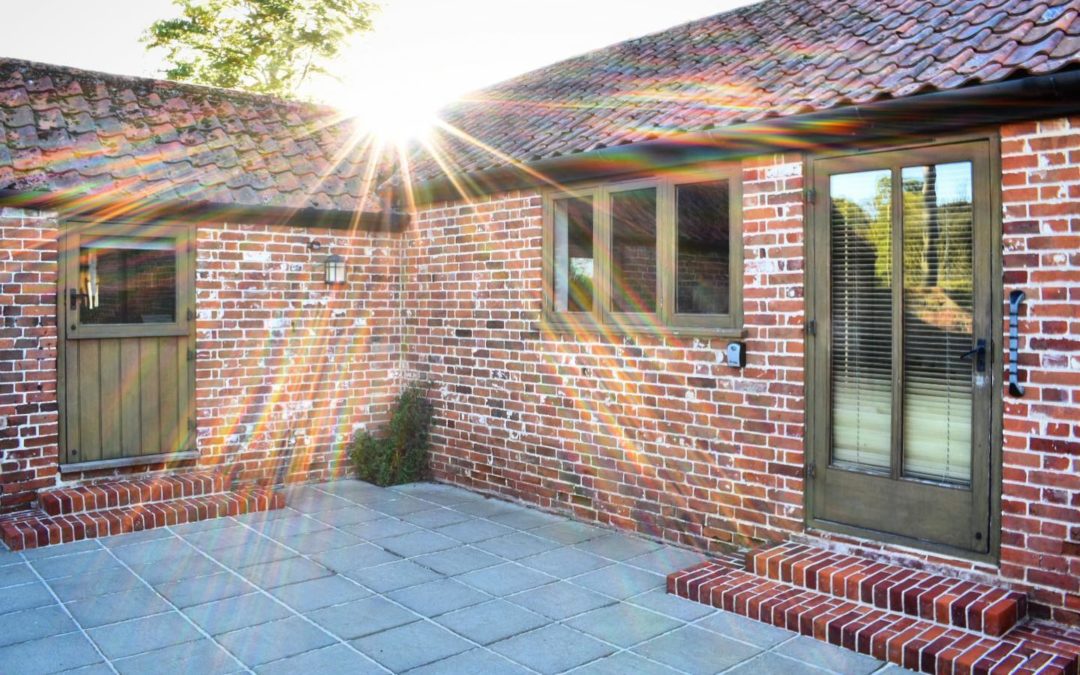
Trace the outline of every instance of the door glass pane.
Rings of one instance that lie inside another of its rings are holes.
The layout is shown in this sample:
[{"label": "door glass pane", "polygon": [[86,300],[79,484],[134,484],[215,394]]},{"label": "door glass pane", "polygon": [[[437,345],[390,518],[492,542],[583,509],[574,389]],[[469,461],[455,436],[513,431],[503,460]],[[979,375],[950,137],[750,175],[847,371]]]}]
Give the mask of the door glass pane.
[{"label": "door glass pane", "polygon": [[657,290],[657,192],[655,188],[644,188],[611,194],[612,226],[612,311],[617,312],[640,313],[655,313]]},{"label": "door glass pane", "polygon": [[554,201],[554,259],[554,309],[559,312],[589,312],[593,309],[594,287],[593,219],[593,203],[591,198],[566,198]]},{"label": "door glass pane", "polygon": [[972,164],[966,162],[903,168],[902,174],[904,207],[904,310],[903,451],[905,475],[957,483],[970,483],[972,428],[972,362],[959,359],[973,344],[972,207]]},{"label": "door glass pane", "polygon": [[892,326],[891,171],[881,170],[830,176],[831,271],[832,463],[867,469],[889,469],[890,463],[892,412]]},{"label": "door glass pane", "polygon": [[82,245],[79,252],[79,318],[81,323],[94,325],[109,324],[171,323],[176,321],[176,258],[175,241],[170,239],[116,238],[99,239]]},{"label": "door glass pane", "polygon": [[676,312],[683,314],[728,314],[730,310],[730,298],[729,185],[727,180],[676,186],[677,218],[677,275]]}]

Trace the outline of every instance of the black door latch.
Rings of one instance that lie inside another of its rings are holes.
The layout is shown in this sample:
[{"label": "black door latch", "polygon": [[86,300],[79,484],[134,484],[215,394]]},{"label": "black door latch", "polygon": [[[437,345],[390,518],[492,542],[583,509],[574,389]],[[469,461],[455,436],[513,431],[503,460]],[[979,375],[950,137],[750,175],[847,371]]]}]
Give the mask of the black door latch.
[{"label": "black door latch", "polygon": [[978,339],[974,348],[966,352],[959,357],[965,360],[975,357],[975,365],[976,371],[982,373],[986,372],[986,363],[987,341],[984,339]]}]

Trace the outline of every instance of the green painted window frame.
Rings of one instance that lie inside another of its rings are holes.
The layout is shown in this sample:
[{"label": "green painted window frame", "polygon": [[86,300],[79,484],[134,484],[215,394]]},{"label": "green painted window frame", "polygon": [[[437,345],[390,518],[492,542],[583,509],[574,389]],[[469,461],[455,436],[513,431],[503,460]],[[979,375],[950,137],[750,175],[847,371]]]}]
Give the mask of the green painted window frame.
[{"label": "green painted window frame", "polygon": [[[589,183],[562,189],[551,189],[543,192],[543,239],[542,246],[543,270],[543,323],[546,329],[558,333],[608,333],[617,335],[651,333],[696,337],[743,337],[743,260],[741,168],[736,164],[717,167],[700,168],[629,180]],[[727,180],[729,191],[729,314],[680,314],[675,312],[678,241],[676,190],[678,186]],[[653,313],[614,312],[612,308],[612,195],[642,188],[656,188],[657,195],[657,311]],[[566,312],[556,310],[555,285],[555,207],[557,200],[587,198],[592,200],[593,210],[594,299],[592,312]]]}]

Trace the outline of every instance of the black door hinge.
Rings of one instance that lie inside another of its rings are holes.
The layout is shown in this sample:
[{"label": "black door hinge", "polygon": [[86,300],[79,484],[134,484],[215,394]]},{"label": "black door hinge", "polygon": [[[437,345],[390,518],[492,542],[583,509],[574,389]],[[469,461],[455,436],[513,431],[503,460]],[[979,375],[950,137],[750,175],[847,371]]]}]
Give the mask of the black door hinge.
[{"label": "black door hinge", "polygon": [[816,204],[816,188],[807,188],[806,194],[807,202],[812,205]]},{"label": "black door hinge", "polygon": [[187,321],[191,321],[195,320],[195,313],[194,309],[189,308],[186,313]]},{"label": "black door hinge", "polygon": [[187,360],[190,362],[195,360],[195,351],[192,349],[188,349],[187,352]]},{"label": "black door hinge", "polygon": [[810,318],[805,324],[805,330],[808,335],[812,336],[816,336],[816,320]]},{"label": "black door hinge", "polygon": [[807,473],[809,478],[816,478],[816,462],[812,462],[807,465]]}]

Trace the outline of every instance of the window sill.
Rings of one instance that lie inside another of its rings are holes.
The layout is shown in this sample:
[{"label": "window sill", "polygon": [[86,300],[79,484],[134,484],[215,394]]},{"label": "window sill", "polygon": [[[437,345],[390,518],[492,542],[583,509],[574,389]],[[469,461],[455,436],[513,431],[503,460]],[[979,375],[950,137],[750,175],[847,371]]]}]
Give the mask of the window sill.
[{"label": "window sill", "polygon": [[561,335],[577,334],[582,335],[612,335],[623,336],[646,335],[661,338],[716,338],[739,340],[746,336],[745,327],[677,326],[634,324],[613,322],[609,323],[601,323],[589,314],[580,317],[554,314],[545,314],[541,320],[541,329],[545,332]]}]

